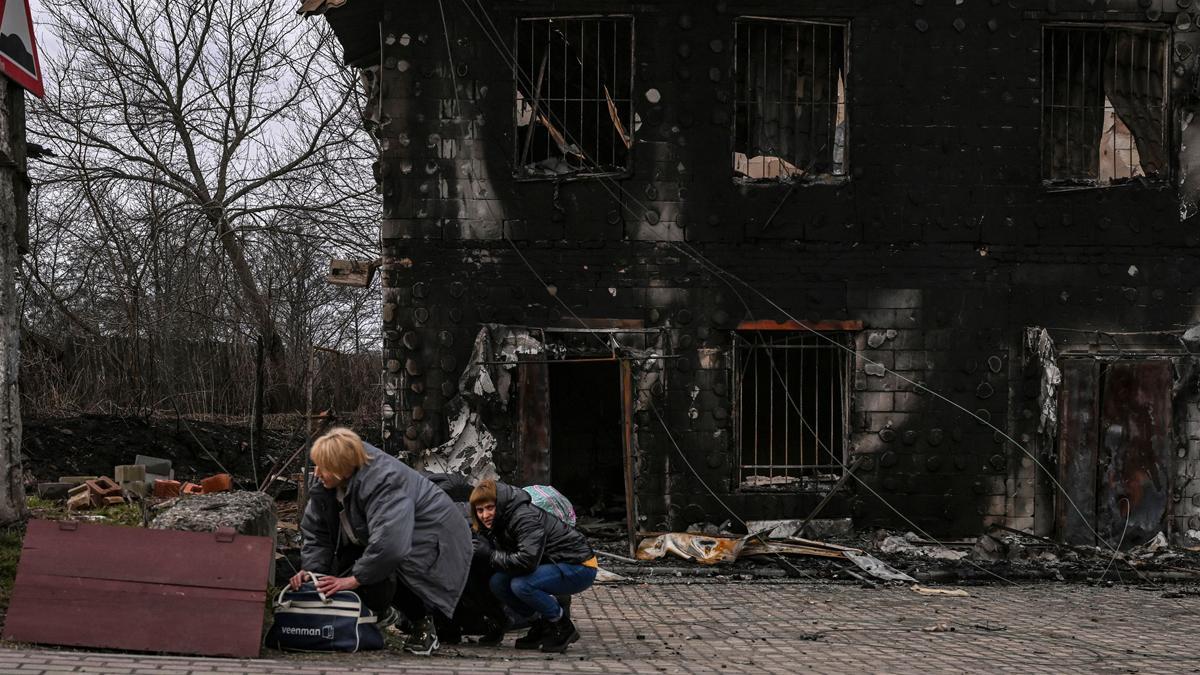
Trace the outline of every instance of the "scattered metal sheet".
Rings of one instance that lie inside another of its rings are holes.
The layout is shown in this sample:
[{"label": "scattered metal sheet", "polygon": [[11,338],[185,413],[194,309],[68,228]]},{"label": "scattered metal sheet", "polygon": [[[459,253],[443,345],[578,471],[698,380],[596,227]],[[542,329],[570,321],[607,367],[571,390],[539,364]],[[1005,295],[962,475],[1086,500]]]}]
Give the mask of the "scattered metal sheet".
[{"label": "scattered metal sheet", "polygon": [[210,533],[153,530],[83,523],[34,520],[29,523],[3,633],[4,640],[57,645],[249,658],[259,655],[269,572],[272,564],[273,542],[270,538],[235,535],[232,530]]},{"label": "scattered metal sheet", "polygon": [[638,545],[635,557],[639,560],[652,560],[662,558],[669,553],[678,557],[708,565],[735,561],[747,543],[744,538],[720,537],[683,533],[668,533],[642,540]]},{"label": "scattered metal sheet", "polygon": [[873,577],[885,581],[901,581],[915,584],[916,580],[910,576],[895,569],[874,557],[862,552],[854,551],[845,551],[842,555],[864,572]]},{"label": "scattered metal sheet", "polygon": [[[916,580],[859,549],[794,537],[783,540],[766,539],[761,536],[766,533],[751,533],[742,537],[704,535],[684,533],[664,533],[643,539],[637,548],[636,557],[641,561],[660,559],[668,554],[707,565],[733,561],[741,557],[792,555],[848,560],[865,573],[881,581],[899,581],[916,584]],[[931,594],[958,595],[934,590]]]}]

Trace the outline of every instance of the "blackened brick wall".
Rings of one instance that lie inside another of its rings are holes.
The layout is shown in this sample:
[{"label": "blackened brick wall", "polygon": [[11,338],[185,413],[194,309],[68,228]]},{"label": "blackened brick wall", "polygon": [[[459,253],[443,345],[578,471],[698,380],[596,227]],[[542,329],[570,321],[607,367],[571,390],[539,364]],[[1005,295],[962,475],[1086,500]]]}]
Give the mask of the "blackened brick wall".
[{"label": "blackened brick wall", "polygon": [[[1130,332],[1185,326],[1197,320],[1199,223],[1179,220],[1179,197],[1171,186],[1145,184],[1061,193],[1046,191],[1040,180],[1041,25],[1053,20],[1148,19],[1138,2],[1109,2],[1106,15],[1089,2],[681,2],[484,2],[508,44],[516,17],[605,12],[634,14],[636,24],[635,108],[639,116],[632,175],[615,185],[596,180],[555,183],[513,181],[513,74],[461,2],[445,2],[446,32],[435,1],[421,0],[365,13],[371,0],[354,0],[326,14],[344,43],[382,42],[383,52],[356,64],[369,69],[371,128],[383,144],[377,172],[384,198],[385,433],[391,450],[417,452],[445,439],[444,409],[481,321],[568,327],[574,324],[513,251],[513,244],[580,316],[637,319],[668,330],[675,354],[660,401],[675,437],[708,484],[745,518],[803,517],[820,495],[743,493],[735,485],[728,358],[702,369],[698,349],[731,347],[730,331],[741,320],[786,318],[743,288],[732,289],[670,243],[682,241],[760,290],[801,320],[860,319],[866,324],[856,343],[862,354],[936,390],[1020,440],[1041,461],[1053,457],[1036,439],[1036,370],[1023,365],[1022,335],[1026,326]],[[853,514],[860,525],[908,525],[871,490],[933,533],[974,534],[989,520],[1048,530],[1051,492],[1028,456],[978,420],[888,374],[870,374],[860,361],[853,381],[852,452],[871,455],[861,472],[867,483],[833,504],[828,515]],[[733,19],[739,15],[849,19],[851,28],[848,92],[850,178],[844,185],[748,186],[734,184],[730,170]],[[638,418],[638,496],[647,530],[727,517],[678,460],[656,420],[644,413]],[[1174,2],[1150,15],[1167,26],[1175,22]],[[516,466],[505,447],[497,461],[502,470]],[[871,333],[896,332],[871,349]],[[643,94],[653,87],[662,95],[654,105]]]}]

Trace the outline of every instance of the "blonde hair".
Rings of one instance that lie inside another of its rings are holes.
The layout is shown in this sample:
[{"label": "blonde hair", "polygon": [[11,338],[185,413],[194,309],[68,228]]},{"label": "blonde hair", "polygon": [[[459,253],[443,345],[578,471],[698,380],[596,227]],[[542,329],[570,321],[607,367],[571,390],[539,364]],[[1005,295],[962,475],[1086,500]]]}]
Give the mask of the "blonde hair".
[{"label": "blonde hair", "polygon": [[497,501],[497,488],[495,480],[491,479],[487,479],[479,482],[472,492],[469,498],[469,502],[471,505],[471,517],[473,530],[478,531],[485,529],[477,514],[475,507],[484,504],[490,503],[495,504]]},{"label": "blonde hair", "polygon": [[352,430],[341,426],[328,431],[313,442],[310,454],[312,461],[323,470],[342,480],[347,479],[355,470],[369,462],[371,458],[366,452],[362,439]]}]

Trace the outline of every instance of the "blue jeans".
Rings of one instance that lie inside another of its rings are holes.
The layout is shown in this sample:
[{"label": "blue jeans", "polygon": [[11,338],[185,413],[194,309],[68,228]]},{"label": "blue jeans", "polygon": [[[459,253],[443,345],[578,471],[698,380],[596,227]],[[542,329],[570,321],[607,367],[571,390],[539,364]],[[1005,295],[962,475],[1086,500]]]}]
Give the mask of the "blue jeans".
[{"label": "blue jeans", "polygon": [[531,574],[517,576],[504,572],[496,572],[491,578],[489,584],[493,594],[509,607],[523,616],[537,615],[553,622],[561,617],[562,609],[554,596],[577,594],[592,586],[598,569],[578,564],[553,563],[539,565]]}]

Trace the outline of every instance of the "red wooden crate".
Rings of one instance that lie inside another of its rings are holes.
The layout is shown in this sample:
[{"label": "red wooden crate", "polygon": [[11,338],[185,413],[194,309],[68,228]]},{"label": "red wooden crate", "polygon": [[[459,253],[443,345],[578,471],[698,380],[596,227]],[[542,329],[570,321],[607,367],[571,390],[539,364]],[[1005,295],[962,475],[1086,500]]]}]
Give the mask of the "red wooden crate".
[{"label": "red wooden crate", "polygon": [[235,535],[230,531],[203,533],[121,527],[84,523],[35,520],[29,523],[3,633],[5,640],[34,643],[214,656],[253,657],[259,655],[269,572],[273,559],[273,541],[266,537]]}]

